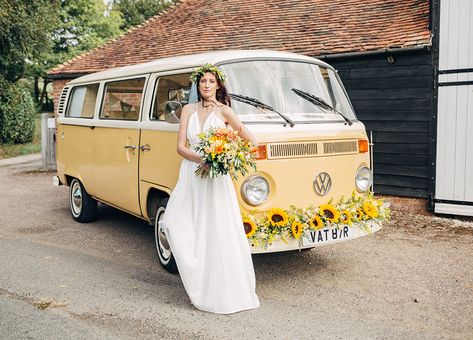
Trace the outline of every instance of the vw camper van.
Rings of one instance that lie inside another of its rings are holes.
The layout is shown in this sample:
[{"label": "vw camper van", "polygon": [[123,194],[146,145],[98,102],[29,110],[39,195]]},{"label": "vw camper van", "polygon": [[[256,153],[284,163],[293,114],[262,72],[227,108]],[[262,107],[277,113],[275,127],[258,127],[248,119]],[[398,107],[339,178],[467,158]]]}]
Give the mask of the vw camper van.
[{"label": "vw camper van", "polygon": [[92,222],[97,216],[97,202],[105,203],[147,221],[154,226],[158,257],[163,266],[170,271],[176,271],[176,266],[161,223],[168,199],[177,181],[181,159],[176,150],[179,115],[182,106],[196,100],[196,90],[188,78],[194,68],[207,63],[218,65],[227,76],[226,84],[232,99],[232,108],[257,139],[257,170],[234,182],[242,214],[242,226],[254,253],[273,252],[302,249],[349,240],[377,231],[389,213],[384,204],[369,193],[372,180],[370,161],[370,145],[364,125],[357,118],[337,72],[329,65],[319,60],[298,54],[263,50],[257,51],[238,50],[214,52],[167,58],[137,65],[111,69],[72,80],[62,89],[57,112],[57,182],[70,187],[70,209],[73,218],[80,222]]}]

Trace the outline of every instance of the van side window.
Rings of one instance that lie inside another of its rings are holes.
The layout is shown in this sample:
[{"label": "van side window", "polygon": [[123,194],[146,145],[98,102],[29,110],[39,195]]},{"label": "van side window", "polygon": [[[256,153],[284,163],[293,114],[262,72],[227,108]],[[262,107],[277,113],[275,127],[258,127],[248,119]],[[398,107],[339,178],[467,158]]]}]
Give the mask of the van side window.
[{"label": "van side window", "polygon": [[[190,73],[186,73],[184,74],[179,74],[159,77],[156,82],[154,94],[153,106],[151,111],[150,120],[165,121],[165,110],[166,104],[170,105],[169,102],[179,102],[184,106],[188,101],[191,83],[189,79]],[[180,114],[180,110],[177,115],[179,119]]]},{"label": "van side window", "polygon": [[65,114],[66,117],[83,118],[93,118],[94,114],[99,84],[90,84],[90,85],[74,87],[70,95],[69,104],[67,110]]},{"label": "van side window", "polygon": [[102,107],[100,114],[100,119],[131,120],[138,120],[142,100],[145,78],[141,78],[137,79],[131,79],[106,83]]}]

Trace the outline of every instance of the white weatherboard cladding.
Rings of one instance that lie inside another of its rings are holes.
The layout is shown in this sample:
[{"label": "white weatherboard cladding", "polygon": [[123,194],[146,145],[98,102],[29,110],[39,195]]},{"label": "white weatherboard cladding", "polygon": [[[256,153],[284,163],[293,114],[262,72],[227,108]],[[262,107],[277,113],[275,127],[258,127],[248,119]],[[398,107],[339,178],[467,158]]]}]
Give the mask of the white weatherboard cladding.
[{"label": "white weatherboard cladding", "polygon": [[439,61],[439,69],[443,70],[469,68],[473,67],[473,0],[442,0],[440,3],[440,38]]},{"label": "white weatherboard cladding", "polygon": [[473,84],[447,84],[454,82],[468,82],[473,80],[473,72],[458,72],[459,69],[473,69],[473,0],[441,0],[440,29],[439,70],[450,72],[439,76],[439,84],[438,101],[436,183],[435,199],[439,200],[456,201],[451,203],[435,203],[435,211],[441,213],[473,215],[473,207],[464,206],[455,203],[473,203]]},{"label": "white weatherboard cladding", "polygon": [[473,85],[467,86],[445,86],[439,88],[437,143],[436,195],[437,199],[453,200],[460,201],[468,201],[473,202]]}]

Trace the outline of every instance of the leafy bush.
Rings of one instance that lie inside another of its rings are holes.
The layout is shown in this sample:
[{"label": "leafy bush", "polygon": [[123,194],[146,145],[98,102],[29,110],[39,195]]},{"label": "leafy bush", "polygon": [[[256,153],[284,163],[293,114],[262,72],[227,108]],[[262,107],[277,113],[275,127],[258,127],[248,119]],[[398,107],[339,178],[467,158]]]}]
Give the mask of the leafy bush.
[{"label": "leafy bush", "polygon": [[0,143],[9,144],[14,144],[27,143],[33,140],[35,124],[35,117],[36,111],[33,99],[28,89],[22,85],[15,83],[11,83],[5,80],[0,77]]}]

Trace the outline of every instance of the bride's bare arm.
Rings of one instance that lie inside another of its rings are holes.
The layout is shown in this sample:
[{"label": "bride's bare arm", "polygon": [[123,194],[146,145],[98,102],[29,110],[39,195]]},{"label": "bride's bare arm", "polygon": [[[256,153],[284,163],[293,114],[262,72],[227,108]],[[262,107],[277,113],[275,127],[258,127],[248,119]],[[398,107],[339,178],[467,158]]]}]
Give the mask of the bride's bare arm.
[{"label": "bride's bare arm", "polygon": [[177,147],[177,153],[186,159],[197,163],[201,163],[201,156],[197,153],[191,150],[187,146],[187,129],[189,121],[190,116],[192,115],[194,111],[192,105],[187,105],[183,107],[181,114],[179,130],[178,134]]},{"label": "bride's bare arm", "polygon": [[233,129],[237,131],[242,138],[250,141],[254,144],[256,145],[257,143],[256,139],[254,137],[251,133],[244,125],[237,116],[231,108],[227,106],[226,105],[222,111],[222,116],[223,116],[225,120]]}]

